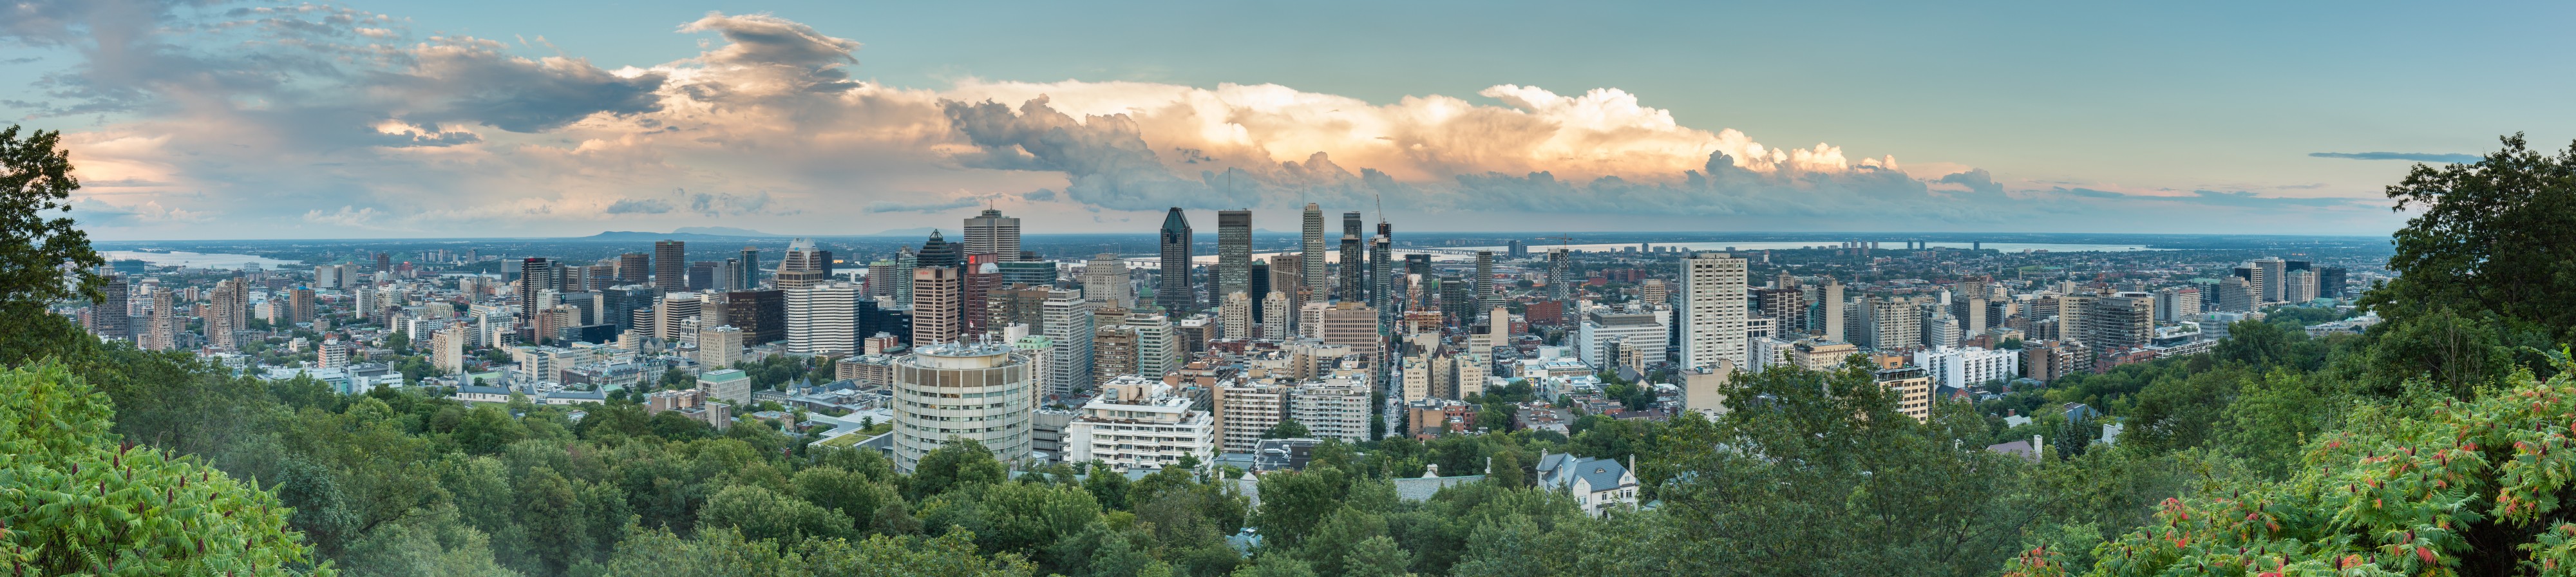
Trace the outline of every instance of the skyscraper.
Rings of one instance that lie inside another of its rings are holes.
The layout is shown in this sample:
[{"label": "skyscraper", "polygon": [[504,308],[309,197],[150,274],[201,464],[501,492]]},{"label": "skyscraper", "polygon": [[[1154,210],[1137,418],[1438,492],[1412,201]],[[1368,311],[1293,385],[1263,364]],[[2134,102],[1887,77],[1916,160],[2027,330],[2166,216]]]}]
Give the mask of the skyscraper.
[{"label": "skyscraper", "polygon": [[686,274],[687,264],[685,260],[685,242],[675,240],[664,240],[655,242],[654,251],[654,286],[666,292],[679,292],[687,289]]},{"label": "skyscraper", "polygon": [[964,253],[968,255],[993,255],[993,262],[1011,262],[1020,259],[1020,218],[1003,216],[999,210],[987,208],[976,217],[965,218],[963,235]]},{"label": "skyscraper", "polygon": [[1746,329],[1747,261],[1722,253],[1703,253],[1681,260],[1682,309],[1679,329],[1682,333],[1681,364],[1683,368],[1710,368],[1718,366],[1721,359],[1738,366],[1744,366],[1746,359]]},{"label": "skyscraper", "polygon": [[2253,261],[2252,266],[2256,271],[2256,278],[2248,280],[2259,281],[2265,303],[2285,301],[2284,289],[2286,277],[2287,261],[2277,258],[2268,258]]},{"label": "skyscraper", "polygon": [[1552,300],[1561,301],[1569,300],[1574,282],[1569,276],[1571,256],[1568,250],[1560,248],[1549,252],[1547,256],[1549,271],[1548,281]]},{"label": "skyscraper", "polygon": [[1127,308],[1134,304],[1133,290],[1125,264],[1115,253],[1100,253],[1087,263],[1083,277],[1083,293],[1086,300],[1100,306]]},{"label": "skyscraper", "polygon": [[650,262],[650,256],[643,253],[629,253],[620,254],[617,267],[617,276],[620,285],[640,285],[649,283],[652,270]]},{"label": "skyscraper", "polygon": [[1361,212],[1352,211],[1343,213],[1343,235],[1340,246],[1338,289],[1335,295],[1337,299],[1356,301],[1363,298],[1364,257],[1363,253]]},{"label": "skyscraper", "polygon": [[963,334],[963,280],[960,246],[947,243],[935,230],[923,245],[912,280],[913,342],[917,346],[959,341]]},{"label": "skyscraper", "polygon": [[1489,303],[1495,296],[1493,285],[1493,273],[1494,255],[1492,251],[1478,251],[1475,258],[1475,276],[1471,281],[1475,310],[1485,310],[1490,308]]},{"label": "skyscraper", "polygon": [[535,316],[541,309],[538,296],[541,291],[556,289],[557,280],[553,277],[557,267],[553,259],[542,257],[523,258],[520,281],[517,293],[517,303],[520,308],[518,316],[523,335],[533,342],[536,336],[534,332]]},{"label": "skyscraper", "polygon": [[1820,316],[1823,320],[1821,330],[1830,341],[1846,342],[1844,288],[1836,279],[1829,278],[1821,290],[1823,296],[1819,301]]},{"label": "skyscraper", "polygon": [[1252,214],[1250,210],[1226,210],[1218,212],[1219,223],[1218,262],[1216,270],[1216,295],[1221,296],[1249,291],[1250,253]]},{"label": "skyscraper", "polygon": [[234,350],[238,348],[233,333],[247,328],[247,289],[243,280],[235,278],[218,281],[209,294],[209,304],[204,319],[204,328],[208,346],[222,350]]},{"label": "skyscraper", "polygon": [[[783,290],[792,290],[830,280],[822,262],[823,255],[808,238],[792,239],[775,275],[777,287]],[[743,258],[754,258],[754,251],[747,246]],[[735,290],[748,290],[746,287]]]},{"label": "skyscraper", "polygon": [[1391,252],[1391,223],[1381,220],[1377,226],[1377,234],[1370,242],[1370,283],[1368,304],[1383,316],[1394,314],[1397,309],[1393,302],[1393,283],[1394,273]]},{"label": "skyscraper", "polygon": [[1303,214],[1300,262],[1301,268],[1297,272],[1302,284],[1294,287],[1273,287],[1283,292],[1293,292],[1301,288],[1310,290],[1317,295],[1326,294],[1327,289],[1321,285],[1326,277],[1326,242],[1324,237],[1325,223],[1323,214],[1318,204],[1310,203],[1304,207]]},{"label": "skyscraper", "polygon": [[785,290],[786,326],[784,332],[788,352],[798,354],[854,353],[859,351],[859,339],[866,335],[858,335],[858,286],[853,284],[838,282],[821,282]]},{"label": "skyscraper", "polygon": [[1047,393],[1068,398],[1075,391],[1088,385],[1093,372],[1092,340],[1096,333],[1094,309],[1076,290],[1056,289],[1051,292],[1043,304],[1041,333],[1051,341],[1049,359]]},{"label": "skyscraper", "polygon": [[[732,285],[728,290],[745,291],[758,288],[757,273],[760,269],[759,264],[758,249],[751,246],[743,246],[736,260],[736,274],[732,275]],[[820,265],[812,267],[828,278],[828,259],[824,259]],[[810,252],[813,246],[808,242],[806,247]],[[809,255],[810,260],[815,255]]]},{"label": "skyscraper", "polygon": [[1192,262],[1192,229],[1180,207],[1170,208],[1159,232],[1160,274],[1156,297],[1157,304],[1169,312],[1169,318],[1182,318],[1199,309],[1190,277]]}]

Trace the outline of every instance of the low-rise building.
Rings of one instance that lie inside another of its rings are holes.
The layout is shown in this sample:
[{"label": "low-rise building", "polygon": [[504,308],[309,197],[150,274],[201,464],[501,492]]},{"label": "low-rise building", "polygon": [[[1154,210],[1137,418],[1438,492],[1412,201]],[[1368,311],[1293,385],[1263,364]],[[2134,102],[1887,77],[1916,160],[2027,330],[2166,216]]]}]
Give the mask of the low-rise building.
[{"label": "low-rise building", "polygon": [[1074,463],[1101,462],[1119,471],[1138,470],[1157,470],[1180,463],[1186,458],[1201,464],[1213,462],[1218,444],[1212,415],[1194,408],[1192,399],[1175,394],[1171,385],[1134,375],[1120,376],[1102,385],[1100,395],[1085,403],[1065,430],[1065,461]]},{"label": "low-rise building", "polygon": [[1584,458],[1562,453],[1542,453],[1536,470],[1539,487],[1566,492],[1575,497],[1585,512],[1597,517],[1606,515],[1609,511],[1623,507],[1634,507],[1638,502],[1638,482],[1631,468],[1615,460]]}]

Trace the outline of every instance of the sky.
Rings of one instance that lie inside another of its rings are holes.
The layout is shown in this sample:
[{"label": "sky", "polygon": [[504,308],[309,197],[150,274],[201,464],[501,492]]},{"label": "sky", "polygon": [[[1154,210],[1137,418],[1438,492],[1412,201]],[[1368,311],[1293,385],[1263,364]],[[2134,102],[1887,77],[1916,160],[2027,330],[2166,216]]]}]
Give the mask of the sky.
[{"label": "sky", "polygon": [[1255,208],[1257,228],[1290,231],[1304,203],[1387,219],[1400,231],[1923,231],[2385,234],[2404,224],[2382,192],[2416,164],[2472,161],[2515,132],[2549,151],[2576,137],[2576,67],[2571,4],[2217,3],[1350,3],[438,2],[259,3],[192,0],[18,0],[0,6],[0,122],[62,132],[84,182],[72,213],[94,237],[109,240],[545,236],[719,225],[786,234],[843,235],[956,224],[987,206],[1023,218],[1029,232],[1147,232],[1175,205],[1211,229],[1214,209]]}]

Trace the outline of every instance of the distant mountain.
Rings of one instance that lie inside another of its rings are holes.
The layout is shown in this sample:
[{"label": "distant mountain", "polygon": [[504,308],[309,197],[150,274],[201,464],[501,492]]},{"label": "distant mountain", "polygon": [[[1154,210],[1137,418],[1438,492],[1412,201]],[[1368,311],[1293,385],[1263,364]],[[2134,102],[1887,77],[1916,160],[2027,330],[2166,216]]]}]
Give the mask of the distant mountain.
[{"label": "distant mountain", "polygon": [[674,230],[673,234],[690,234],[714,236],[747,237],[783,237],[788,236],[741,228],[727,227],[699,226],[697,227],[682,227]]},{"label": "distant mountain", "polygon": [[[753,231],[746,231],[754,234],[716,234],[696,232],[680,232],[666,233],[643,231],[607,231],[590,236],[569,238],[564,240],[589,241],[637,242],[648,242],[660,240],[701,241],[729,241],[784,238],[778,235],[770,235]],[[716,229],[720,230],[741,230],[739,229]]]}]

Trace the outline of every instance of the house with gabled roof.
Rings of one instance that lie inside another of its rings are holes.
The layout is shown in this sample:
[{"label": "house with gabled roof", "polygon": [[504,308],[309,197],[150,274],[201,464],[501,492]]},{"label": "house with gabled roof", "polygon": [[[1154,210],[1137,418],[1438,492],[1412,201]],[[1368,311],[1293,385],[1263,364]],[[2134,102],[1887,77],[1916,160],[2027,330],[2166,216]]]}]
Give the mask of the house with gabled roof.
[{"label": "house with gabled roof", "polygon": [[1633,471],[1633,457],[1628,465],[1612,459],[1584,458],[1569,454],[1543,452],[1536,470],[1538,486],[1567,492],[1573,496],[1587,513],[1597,517],[1606,515],[1611,509],[1637,506],[1639,483]]}]

